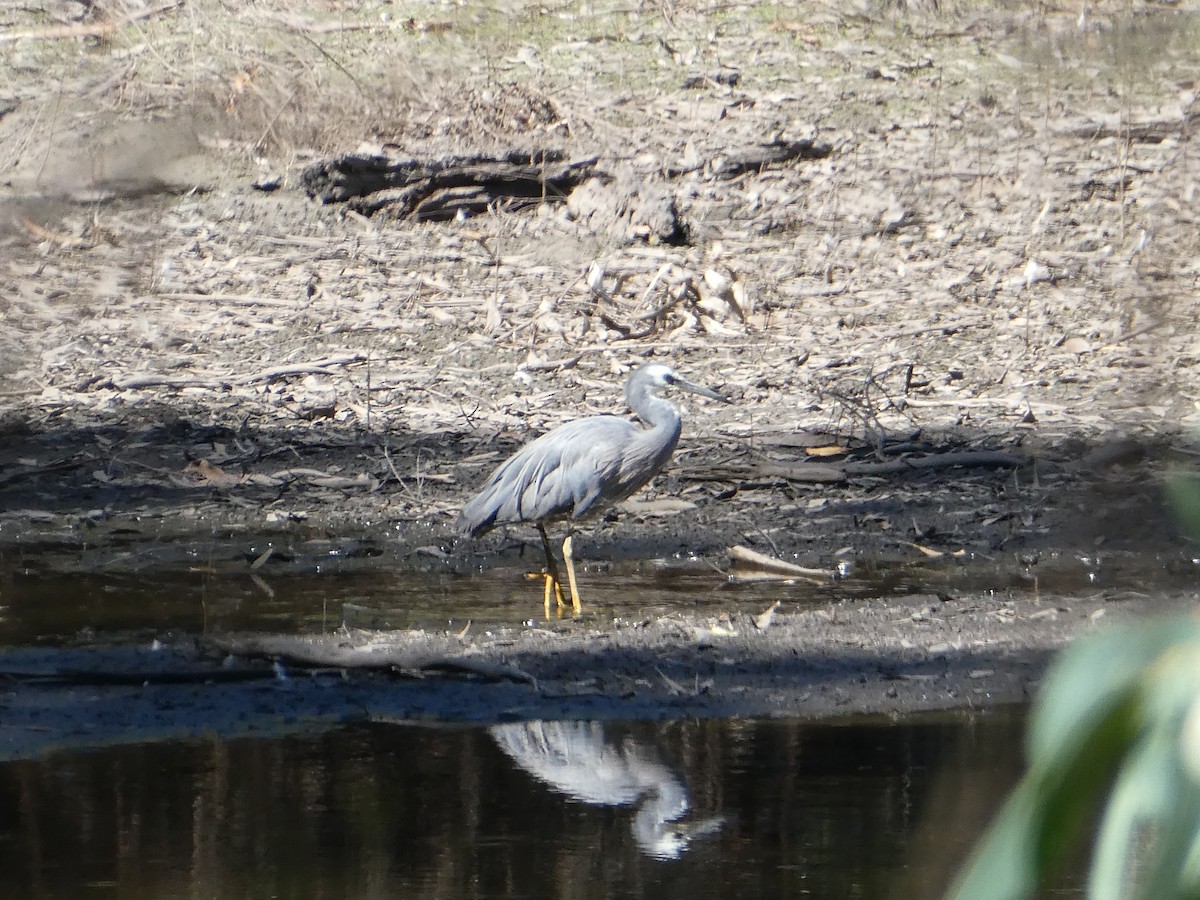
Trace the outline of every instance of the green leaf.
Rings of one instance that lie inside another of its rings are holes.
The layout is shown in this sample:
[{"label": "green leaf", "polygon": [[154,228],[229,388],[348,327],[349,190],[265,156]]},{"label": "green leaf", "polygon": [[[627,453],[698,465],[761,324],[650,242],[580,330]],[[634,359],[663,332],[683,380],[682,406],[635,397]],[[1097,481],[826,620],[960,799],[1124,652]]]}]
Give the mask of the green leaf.
[{"label": "green leaf", "polygon": [[1191,618],[1167,620],[1083,638],[1063,652],[1050,670],[1032,716],[1029,739],[1030,768],[993,824],[949,896],[955,900],[1013,900],[1029,896],[1063,861],[1114,781],[1113,804],[1106,817],[1092,882],[1101,900],[1123,897],[1125,862],[1147,827],[1168,838],[1161,857],[1156,850],[1148,876],[1156,885],[1172,878],[1177,886],[1188,854],[1193,851],[1190,805],[1184,811],[1182,831],[1164,831],[1162,823],[1173,824],[1180,798],[1189,798],[1198,787],[1183,775],[1179,737],[1183,715],[1200,690],[1200,624]]},{"label": "green leaf", "polygon": [[1077,747],[1087,740],[1099,721],[1110,714],[1115,704],[1123,703],[1146,669],[1170,647],[1196,637],[1196,623],[1186,619],[1168,619],[1132,629],[1113,629],[1079,640],[1063,651],[1048,672],[1031,718],[1028,747],[1031,764],[1059,755],[1068,747]]},{"label": "green leaf", "polygon": [[1029,824],[1039,818],[1036,786],[1027,781],[1018,786],[989,828],[984,841],[976,849],[967,867],[960,875],[948,895],[949,900],[1014,900],[1030,895],[1038,883],[1034,846]]},{"label": "green leaf", "polygon": [[1107,804],[1094,853],[1089,881],[1089,900],[1119,900],[1132,896],[1130,889],[1139,863],[1145,863],[1138,853],[1147,837],[1161,836],[1162,823],[1169,821],[1175,799],[1181,790],[1176,744],[1170,727],[1156,727],[1137,744],[1123,764]]},{"label": "green leaf", "polygon": [[1185,896],[1194,897],[1200,897],[1200,814],[1191,823],[1191,841],[1185,853],[1181,873],[1181,886]]},{"label": "green leaf", "polygon": [[1006,804],[949,896],[955,900],[1011,900],[1027,896],[1059,866],[1091,817],[1100,796],[1107,787],[1137,728],[1134,713],[1135,686],[1127,684],[1123,693],[1108,695],[1104,715],[1093,715],[1069,732],[1076,739],[1071,745],[1061,744],[1055,753],[1045,749]]},{"label": "green leaf", "polygon": [[1185,472],[1176,472],[1167,477],[1167,496],[1171,506],[1184,529],[1192,538],[1200,540],[1200,474]]},{"label": "green leaf", "polygon": [[1199,896],[1197,885],[1189,873],[1189,862],[1200,831],[1200,788],[1193,782],[1185,778],[1180,781],[1180,791],[1172,800],[1172,804],[1157,824],[1152,845],[1147,853],[1143,871],[1139,873],[1138,896],[1144,900],[1164,900],[1169,897],[1178,900],[1190,900]]}]

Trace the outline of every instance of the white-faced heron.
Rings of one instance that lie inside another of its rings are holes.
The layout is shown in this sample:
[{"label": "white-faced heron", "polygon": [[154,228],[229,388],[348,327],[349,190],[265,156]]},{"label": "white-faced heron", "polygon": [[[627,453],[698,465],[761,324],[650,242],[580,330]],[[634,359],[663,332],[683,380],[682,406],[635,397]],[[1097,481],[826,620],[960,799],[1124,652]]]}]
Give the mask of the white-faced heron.
[{"label": "white-faced heron", "polygon": [[729,400],[714,391],[681,378],[667,365],[649,362],[634,370],[624,385],[627,404],[646,427],[614,415],[595,416],[567,423],[530,442],[498,467],[477,496],[464,507],[457,520],[457,530],[474,538],[498,526],[528,522],[537,525],[547,559],[545,602],[548,614],[552,589],[560,607],[564,605],[561,585],[544,523],[565,518],[571,523],[562,545],[574,612],[581,610],[572,557],[572,522],[631,496],[649,482],[665,465],[676,447],[681,431],[680,411],[657,393],[666,387],[677,387],[724,403]]}]

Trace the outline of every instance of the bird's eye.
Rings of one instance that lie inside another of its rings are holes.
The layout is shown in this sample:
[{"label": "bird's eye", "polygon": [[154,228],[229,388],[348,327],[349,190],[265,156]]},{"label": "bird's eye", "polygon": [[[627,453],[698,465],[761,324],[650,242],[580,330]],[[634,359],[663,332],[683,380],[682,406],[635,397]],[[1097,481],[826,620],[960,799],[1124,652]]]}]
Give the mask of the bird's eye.
[{"label": "bird's eye", "polygon": [[676,380],[673,373],[668,372],[663,374],[663,382],[666,384],[673,384]]}]

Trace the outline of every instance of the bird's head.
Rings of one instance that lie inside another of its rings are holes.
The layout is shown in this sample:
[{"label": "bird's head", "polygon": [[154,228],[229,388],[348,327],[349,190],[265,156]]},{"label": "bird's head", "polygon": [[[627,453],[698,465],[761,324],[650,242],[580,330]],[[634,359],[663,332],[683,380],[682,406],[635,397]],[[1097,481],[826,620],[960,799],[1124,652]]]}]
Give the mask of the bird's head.
[{"label": "bird's head", "polygon": [[644,378],[646,382],[657,388],[667,387],[675,383],[678,376],[670,366],[662,363],[647,363],[638,367],[634,374],[640,377]]},{"label": "bird's head", "polygon": [[669,387],[674,387],[712,399],[728,403],[730,399],[710,389],[684,379],[669,366],[662,363],[647,363],[638,367],[630,377],[627,392],[640,382],[654,392]]}]

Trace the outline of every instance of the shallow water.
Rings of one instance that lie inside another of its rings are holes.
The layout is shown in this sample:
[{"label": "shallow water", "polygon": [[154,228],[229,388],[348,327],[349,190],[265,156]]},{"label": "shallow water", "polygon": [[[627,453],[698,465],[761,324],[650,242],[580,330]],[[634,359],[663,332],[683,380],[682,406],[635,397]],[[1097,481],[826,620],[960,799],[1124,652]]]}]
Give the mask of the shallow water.
[{"label": "shallow water", "polygon": [[[1020,773],[1022,709],[889,720],[514,723],[493,727],[377,722],[337,728],[290,721],[281,734],[147,742],[145,735],[114,736],[124,744],[0,762],[0,897],[448,897],[935,898]],[[343,626],[441,629],[542,619],[540,587],[510,568],[474,575],[435,571],[416,577],[375,569],[323,572],[149,570],[141,574],[61,575],[33,568],[10,570],[0,592],[0,646],[63,646],[146,641],[165,635],[250,630],[321,633]],[[674,610],[759,612],[777,599],[796,608],[847,599],[969,589],[1032,594],[1041,586],[1114,591],[1195,575],[1127,570],[1090,560],[1003,560],[864,566],[838,582],[734,584],[701,563],[596,564],[587,571],[589,616],[662,616]],[[1053,896],[1080,896],[1071,886]]]},{"label": "shallow water", "polygon": [[[138,573],[62,573],[32,565],[10,567],[0,590],[0,645],[89,641],[99,634],[154,638],[164,631],[198,633],[250,630],[319,633],[342,627],[461,629],[464,625],[511,624],[544,620],[541,585],[526,580],[524,570],[508,567],[472,575],[434,569],[418,574],[375,564],[320,568],[310,559],[291,563],[285,568],[236,571],[153,566]],[[909,563],[858,561],[837,579],[734,583],[701,560],[590,562],[580,568],[586,614],[601,620],[662,616],[681,610],[704,613],[759,612],[779,599],[785,611],[845,600],[892,597],[924,593],[975,593],[994,596],[1070,595],[1191,589],[1200,570],[1200,560],[1159,560],[1143,556],[1082,557],[1053,555],[1018,558],[1008,553],[994,558],[925,560]]]},{"label": "shallow water", "polygon": [[529,723],[480,728],[374,723],[315,735],[134,745],[0,765],[0,897],[45,897],[457,897],[932,898],[1018,774],[1022,711],[1007,709],[985,714],[942,714],[898,722],[684,721],[661,723]]}]

